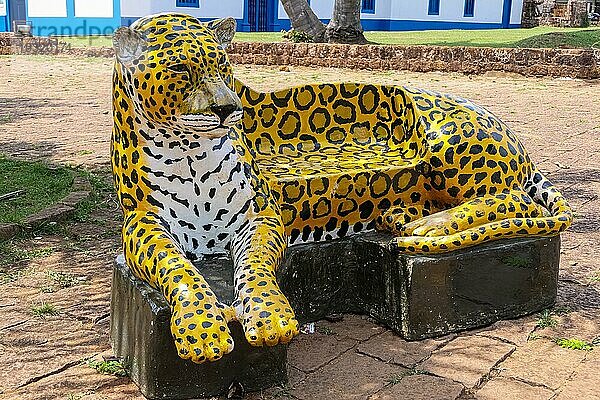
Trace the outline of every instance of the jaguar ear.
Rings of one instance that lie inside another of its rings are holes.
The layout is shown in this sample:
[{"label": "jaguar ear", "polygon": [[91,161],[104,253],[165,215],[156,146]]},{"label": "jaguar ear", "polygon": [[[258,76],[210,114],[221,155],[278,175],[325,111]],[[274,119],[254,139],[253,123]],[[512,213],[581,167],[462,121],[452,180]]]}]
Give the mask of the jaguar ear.
[{"label": "jaguar ear", "polygon": [[143,52],[144,48],[145,42],[141,34],[128,27],[120,27],[115,32],[113,38],[113,45],[117,59],[120,63],[125,64],[129,63],[135,59],[139,58]]},{"label": "jaguar ear", "polygon": [[226,49],[231,43],[235,34],[236,30],[236,20],[230,16],[226,18],[218,19],[207,22],[207,27],[213,31],[215,37],[220,44]]}]

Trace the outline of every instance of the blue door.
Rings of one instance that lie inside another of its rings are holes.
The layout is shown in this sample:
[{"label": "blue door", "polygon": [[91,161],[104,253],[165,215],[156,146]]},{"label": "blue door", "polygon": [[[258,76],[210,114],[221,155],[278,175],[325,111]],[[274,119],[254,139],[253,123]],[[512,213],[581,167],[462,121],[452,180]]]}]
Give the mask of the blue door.
[{"label": "blue door", "polygon": [[512,8],[512,0],[504,0],[503,6],[502,23],[502,27],[507,29],[510,25],[510,20]]},{"label": "blue door", "polygon": [[274,31],[274,23],[277,10],[277,0],[245,0],[246,6],[246,16],[248,23],[247,29],[251,32],[259,32]]},{"label": "blue door", "polygon": [[25,21],[27,17],[26,14],[26,9],[25,0],[8,0],[8,13],[10,21],[10,25],[9,30],[14,30],[14,21]]}]

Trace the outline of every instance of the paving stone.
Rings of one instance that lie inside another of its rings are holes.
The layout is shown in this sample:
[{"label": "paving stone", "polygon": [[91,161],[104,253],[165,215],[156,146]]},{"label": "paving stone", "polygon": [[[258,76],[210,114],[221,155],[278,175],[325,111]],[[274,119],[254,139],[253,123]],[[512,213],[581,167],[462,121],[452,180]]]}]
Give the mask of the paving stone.
[{"label": "paving stone", "polygon": [[569,400],[573,399],[586,400],[600,400],[600,391],[598,381],[598,376],[600,369],[600,350],[596,349],[588,353],[586,359],[578,368],[576,373],[571,377],[555,400]]},{"label": "paving stone", "polygon": [[420,365],[419,369],[425,370],[440,376],[448,378],[461,383],[468,388],[475,387],[488,372],[498,363],[510,354],[515,348],[515,346],[485,337],[474,335],[472,336],[456,338],[446,345],[432,354],[430,358]]},{"label": "paving stone", "polygon": [[317,331],[320,328],[329,329],[334,333],[338,339],[343,338],[348,338],[360,341],[365,341],[372,337],[381,333],[386,330],[383,326],[376,324],[370,317],[359,315],[349,314],[347,315],[343,315],[343,319],[338,322],[332,322],[324,320],[317,322]]},{"label": "paving stone", "polygon": [[537,321],[532,317],[527,317],[516,320],[500,321],[489,327],[479,332],[478,335],[493,338],[498,338],[504,341],[507,341],[521,347],[527,343],[530,333],[534,331]]},{"label": "paving stone", "polygon": [[432,351],[441,346],[452,337],[446,337],[435,339],[427,339],[420,341],[409,342],[404,340],[390,331],[388,331],[369,340],[359,345],[357,349],[361,353],[378,358],[384,361],[402,365],[409,368],[413,366],[430,355]]},{"label": "paving stone", "polygon": [[0,398],[8,400],[54,400],[77,399],[81,398],[87,400],[146,400],[135,385],[128,377],[117,377],[105,374],[101,374],[86,365],[76,365],[60,373],[52,374],[25,387],[7,390],[4,394],[0,394]]},{"label": "paving stone", "polygon": [[549,340],[539,339],[528,342],[525,346],[519,348],[504,362],[499,367],[501,370],[501,375],[505,377],[511,377],[546,386],[553,389],[557,389],[568,379],[585,357],[586,353],[583,351],[564,349]]},{"label": "paving stone", "polygon": [[297,386],[299,384],[305,379],[306,379],[307,374],[288,363],[287,371],[288,373],[288,386],[293,387]]},{"label": "paving stone", "polygon": [[386,388],[369,398],[369,400],[453,400],[458,398],[464,390],[464,387],[458,383],[444,378],[426,375],[414,375],[405,377],[398,383]]},{"label": "paving stone", "polygon": [[529,400],[548,400],[554,396],[554,392],[546,388],[538,386],[533,386],[517,380],[500,377],[496,377],[485,384],[485,386],[476,393],[475,398],[478,400],[504,400],[508,399]]},{"label": "paving stone", "polygon": [[350,351],[314,373],[310,374],[306,379],[290,392],[293,396],[303,400],[325,399],[330,400],[340,400],[363,399],[381,389],[393,379],[406,373],[407,369],[382,362],[366,356]]},{"label": "paving stone", "polygon": [[326,364],[353,347],[358,343],[355,340],[346,338],[339,339],[334,335],[329,335],[316,332],[313,334],[302,334],[295,338],[290,344],[288,348],[288,361],[291,365],[304,372],[311,372]]}]

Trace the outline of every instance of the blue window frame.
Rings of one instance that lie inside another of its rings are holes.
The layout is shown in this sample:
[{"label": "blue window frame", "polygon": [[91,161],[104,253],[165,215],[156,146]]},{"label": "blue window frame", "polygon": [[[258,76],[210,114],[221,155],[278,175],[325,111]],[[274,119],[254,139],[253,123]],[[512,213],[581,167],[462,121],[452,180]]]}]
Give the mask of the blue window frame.
[{"label": "blue window frame", "polygon": [[361,12],[365,13],[369,13],[374,14],[375,12],[375,0],[362,0],[362,3]]},{"label": "blue window frame", "polygon": [[464,16],[467,17],[472,17],[474,16],[475,0],[465,0],[464,11]]},{"label": "blue window frame", "polygon": [[199,0],[176,0],[176,6],[179,7],[188,7],[199,8]]},{"label": "blue window frame", "polygon": [[429,0],[428,11],[428,15],[439,15],[440,9],[440,0]]}]

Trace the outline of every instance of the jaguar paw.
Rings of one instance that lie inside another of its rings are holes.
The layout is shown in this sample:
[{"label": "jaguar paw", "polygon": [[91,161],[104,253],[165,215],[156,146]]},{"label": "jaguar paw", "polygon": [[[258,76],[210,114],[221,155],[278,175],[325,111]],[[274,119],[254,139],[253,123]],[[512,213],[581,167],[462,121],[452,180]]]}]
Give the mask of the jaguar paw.
[{"label": "jaguar paw", "polygon": [[171,330],[179,356],[184,359],[189,359],[196,363],[202,363],[206,361],[216,361],[232,351],[234,347],[234,343],[227,325],[227,319],[218,303],[205,302],[198,307],[187,305],[176,305],[172,313],[171,324]]},{"label": "jaguar paw", "polygon": [[446,212],[439,212],[434,214],[420,218],[403,226],[401,233],[404,236],[424,236],[429,237],[450,235],[457,232],[459,227],[453,220],[451,215]]},{"label": "jaguar paw", "polygon": [[290,306],[288,301],[278,288],[274,288],[262,293],[269,294],[269,297],[259,296],[245,297],[249,300],[242,300],[238,318],[244,329],[245,336],[248,342],[254,346],[274,346],[281,343],[288,343],[299,333],[298,326],[298,322],[293,311]]}]

